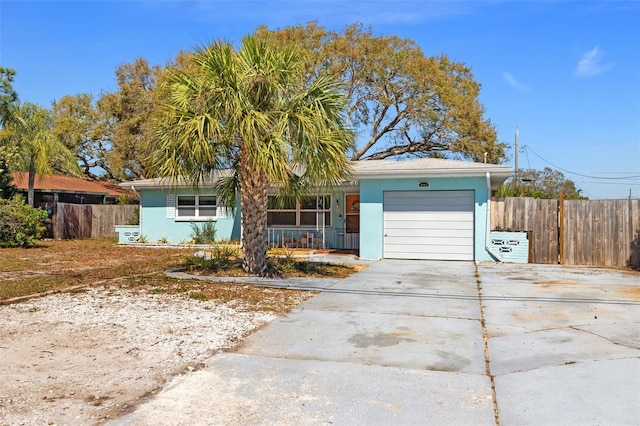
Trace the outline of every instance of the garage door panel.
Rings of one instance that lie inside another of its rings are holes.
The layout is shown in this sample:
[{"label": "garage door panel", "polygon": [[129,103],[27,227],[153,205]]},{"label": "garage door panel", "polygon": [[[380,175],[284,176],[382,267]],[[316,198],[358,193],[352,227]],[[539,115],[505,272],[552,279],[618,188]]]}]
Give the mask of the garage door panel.
[{"label": "garage door panel", "polygon": [[438,222],[442,221],[449,222],[459,222],[472,221],[473,217],[473,214],[468,212],[444,211],[435,211],[425,215],[426,212],[385,212],[385,222],[389,221],[424,220],[432,222]]},{"label": "garage door panel", "polygon": [[427,260],[451,260],[453,261],[458,260],[469,261],[473,261],[473,255],[466,255],[462,256],[458,253],[445,253],[441,252],[437,253],[413,252],[397,252],[390,256],[384,256],[392,259],[404,259]]},{"label": "garage door panel", "polygon": [[[412,242],[405,237],[387,237],[386,241],[388,245],[396,245],[402,248],[400,251],[408,251],[404,248],[411,247],[435,247],[433,251],[446,250],[448,246],[454,246],[458,247],[463,246],[471,246],[468,241],[468,238],[460,237],[456,238],[446,237],[423,237],[419,239],[419,243],[417,242]],[[418,239],[412,239],[415,241]]]},{"label": "garage door panel", "polygon": [[384,221],[384,228],[387,234],[396,230],[406,229],[404,230],[430,229],[435,230],[441,229],[456,230],[472,230],[474,225],[470,222],[442,221],[416,220],[415,221],[407,220],[401,221]]},{"label": "garage door panel", "polygon": [[434,260],[433,257],[437,256],[439,261],[442,255],[446,255],[446,259],[451,259],[452,256],[457,255],[460,260],[472,260],[473,255],[466,254],[461,256],[459,250],[439,251],[430,250],[426,248],[426,246],[424,250],[417,250],[413,247],[408,247],[403,251],[401,250],[392,252],[390,258],[397,258],[420,259],[429,259]]},{"label": "garage door panel", "polygon": [[388,230],[385,234],[386,240],[387,242],[396,241],[391,239],[403,239],[411,241],[415,238],[412,237],[433,238],[461,238],[468,239],[469,235],[469,230],[461,229],[429,229],[419,228],[417,229],[398,229]]},{"label": "garage door panel", "polygon": [[384,211],[408,212],[440,211],[457,211],[464,212],[468,211],[474,205],[467,200],[452,199],[434,200],[431,202],[420,202],[419,200],[407,199],[395,199],[392,203],[400,203],[397,205],[394,204],[385,206]]},{"label": "garage door panel", "polygon": [[474,244],[474,211],[475,207],[473,191],[392,191],[384,193],[384,257],[393,258],[447,260],[473,260]]}]

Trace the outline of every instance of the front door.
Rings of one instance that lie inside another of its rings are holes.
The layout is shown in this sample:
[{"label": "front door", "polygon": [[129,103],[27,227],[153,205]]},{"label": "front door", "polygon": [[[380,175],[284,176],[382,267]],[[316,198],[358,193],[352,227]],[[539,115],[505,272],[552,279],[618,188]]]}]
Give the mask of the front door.
[{"label": "front door", "polygon": [[358,249],[359,247],[360,212],[360,194],[345,194],[345,236],[344,249]]}]

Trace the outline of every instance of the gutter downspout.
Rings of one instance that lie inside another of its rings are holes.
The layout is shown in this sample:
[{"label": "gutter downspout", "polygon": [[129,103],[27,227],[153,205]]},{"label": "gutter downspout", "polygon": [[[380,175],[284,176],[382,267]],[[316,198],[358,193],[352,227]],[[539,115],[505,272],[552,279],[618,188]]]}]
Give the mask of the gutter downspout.
[{"label": "gutter downspout", "polygon": [[131,189],[134,193],[138,193],[139,194],[138,215],[139,219],[138,228],[139,236],[142,236],[142,224],[143,220],[142,211],[141,206],[142,208],[142,193],[136,190],[135,185],[131,185]]},{"label": "gutter downspout", "polygon": [[494,251],[491,247],[490,241],[491,223],[491,191],[490,172],[486,172],[487,195],[486,210],[486,216],[485,249],[499,262],[503,262],[503,260],[498,253]]}]

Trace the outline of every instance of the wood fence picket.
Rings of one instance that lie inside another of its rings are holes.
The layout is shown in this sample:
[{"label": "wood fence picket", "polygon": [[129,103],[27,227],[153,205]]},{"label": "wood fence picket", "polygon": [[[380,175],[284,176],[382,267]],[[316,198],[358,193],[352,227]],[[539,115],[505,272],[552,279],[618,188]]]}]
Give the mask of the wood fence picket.
[{"label": "wood fence picket", "polygon": [[[492,201],[491,212],[492,230],[505,231],[526,231],[530,233],[530,244],[533,252],[532,263],[562,263],[568,265],[580,265],[610,267],[640,267],[640,200],[563,200],[563,219],[561,224],[558,216],[559,200],[544,200],[529,198],[506,198]],[[563,245],[562,259],[560,257],[560,241]]]}]

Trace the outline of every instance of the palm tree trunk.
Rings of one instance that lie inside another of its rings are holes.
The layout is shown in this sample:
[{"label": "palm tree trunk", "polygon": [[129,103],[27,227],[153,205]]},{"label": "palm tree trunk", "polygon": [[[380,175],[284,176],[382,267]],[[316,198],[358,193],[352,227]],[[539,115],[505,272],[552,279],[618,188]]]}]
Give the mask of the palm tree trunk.
[{"label": "palm tree trunk", "polygon": [[264,275],[268,269],[267,261],[268,237],[267,232],[268,180],[265,174],[249,170],[241,158],[240,165],[240,195],[242,230],[242,241],[244,256],[243,267],[246,272],[257,275]]},{"label": "palm tree trunk", "polygon": [[28,176],[28,186],[27,201],[29,206],[34,207],[34,197],[35,177],[36,175],[35,164],[32,158],[29,165]]}]

